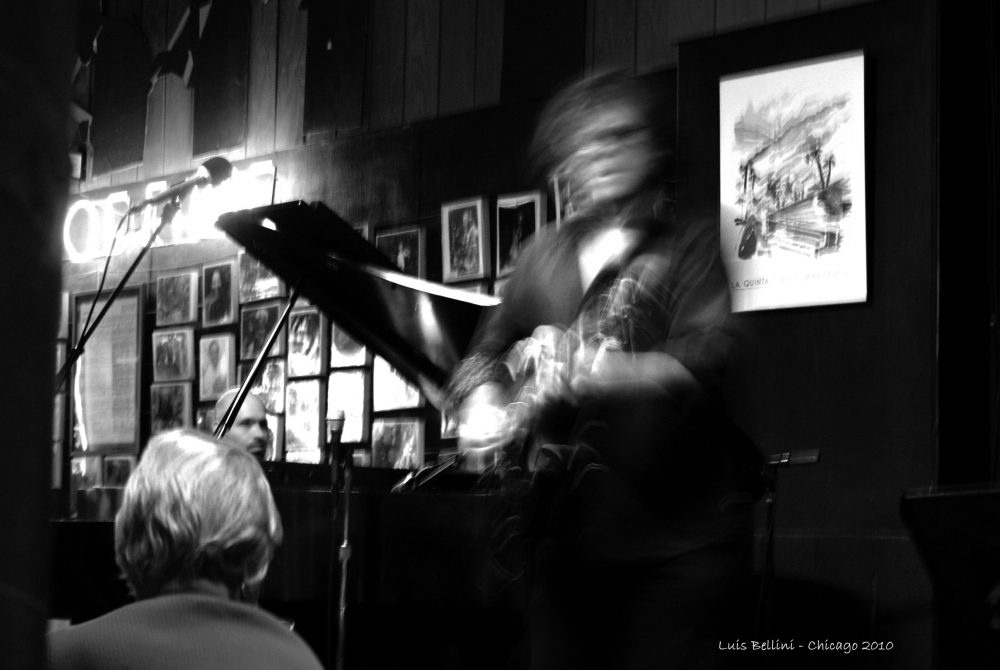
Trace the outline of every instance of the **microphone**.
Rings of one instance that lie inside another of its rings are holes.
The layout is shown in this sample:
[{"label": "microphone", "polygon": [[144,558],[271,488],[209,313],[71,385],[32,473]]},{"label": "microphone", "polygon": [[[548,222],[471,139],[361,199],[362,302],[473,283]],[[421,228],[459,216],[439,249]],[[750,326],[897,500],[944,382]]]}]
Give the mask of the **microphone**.
[{"label": "microphone", "polygon": [[183,200],[194,188],[209,184],[216,187],[231,176],[233,168],[229,161],[221,157],[214,157],[209,159],[199,167],[196,173],[187,179],[174,185],[154,196],[130,208],[129,213],[138,212],[148,206],[172,201],[176,199]]}]

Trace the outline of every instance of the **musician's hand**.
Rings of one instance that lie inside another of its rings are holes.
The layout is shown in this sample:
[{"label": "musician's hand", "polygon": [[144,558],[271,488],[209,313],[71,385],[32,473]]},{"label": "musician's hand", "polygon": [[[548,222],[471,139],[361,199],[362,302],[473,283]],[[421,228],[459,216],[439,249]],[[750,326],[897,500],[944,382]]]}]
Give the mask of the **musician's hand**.
[{"label": "musician's hand", "polygon": [[688,369],[676,359],[668,354],[660,352],[631,353],[615,350],[606,349],[596,351],[588,358],[583,356],[570,382],[570,390],[579,398],[596,397],[601,395],[652,392],[683,393],[697,391],[698,383]]}]

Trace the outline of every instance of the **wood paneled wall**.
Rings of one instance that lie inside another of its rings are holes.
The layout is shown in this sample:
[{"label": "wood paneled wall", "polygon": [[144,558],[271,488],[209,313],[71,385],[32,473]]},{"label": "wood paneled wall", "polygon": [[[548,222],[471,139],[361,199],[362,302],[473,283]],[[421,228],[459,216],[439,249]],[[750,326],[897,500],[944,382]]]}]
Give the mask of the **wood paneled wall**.
[{"label": "wood paneled wall", "polygon": [[[232,160],[250,159],[352,136],[383,131],[418,122],[500,104],[505,45],[519,45],[518,36],[504,34],[507,0],[370,0],[361,127],[307,133],[303,130],[308,12],[301,0],[232,0],[250,3],[250,59],[245,142],[218,152]],[[863,0],[578,0],[586,14],[583,39],[585,45],[584,72],[612,68],[641,75],[677,65],[677,42],[858,4]],[[194,155],[194,93],[174,74],[153,82],[147,103],[145,140],[141,164],[87,178],[73,187],[78,193],[179,175],[197,167],[208,155]],[[108,0],[103,7],[105,19],[133,16],[148,41],[152,59],[164,51],[187,5],[187,0]],[[91,68],[83,68],[76,86],[78,100],[87,108]],[[560,25],[548,27],[555,35]],[[94,60],[100,68],[100,51]]]}]

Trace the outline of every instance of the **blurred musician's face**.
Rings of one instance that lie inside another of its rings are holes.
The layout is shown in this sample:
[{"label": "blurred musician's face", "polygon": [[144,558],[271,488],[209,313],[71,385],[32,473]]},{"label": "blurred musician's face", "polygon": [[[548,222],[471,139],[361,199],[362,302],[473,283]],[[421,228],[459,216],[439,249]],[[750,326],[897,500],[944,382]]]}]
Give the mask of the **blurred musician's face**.
[{"label": "blurred musician's face", "polygon": [[251,394],[247,396],[232,426],[223,439],[228,443],[237,446],[247,451],[260,460],[264,458],[267,450],[268,430],[265,407],[259,398]]},{"label": "blurred musician's face", "polygon": [[576,150],[565,166],[576,197],[593,204],[619,201],[634,195],[641,189],[654,166],[654,155],[651,149],[651,133],[645,126],[639,112],[627,103],[613,103],[597,109],[580,127],[574,139]]}]

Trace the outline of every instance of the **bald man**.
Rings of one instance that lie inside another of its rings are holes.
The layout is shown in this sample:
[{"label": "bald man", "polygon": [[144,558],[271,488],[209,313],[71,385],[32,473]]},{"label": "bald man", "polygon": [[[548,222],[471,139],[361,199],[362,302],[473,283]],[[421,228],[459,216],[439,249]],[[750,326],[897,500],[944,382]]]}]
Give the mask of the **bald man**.
[{"label": "bald man", "polygon": [[[265,460],[268,450],[269,432],[264,404],[260,398],[252,393],[248,393],[230,429],[223,437],[223,441],[232,445],[243,449],[259,460]],[[216,406],[216,417],[220,422],[239,390],[235,388],[227,391],[218,399]]]}]

